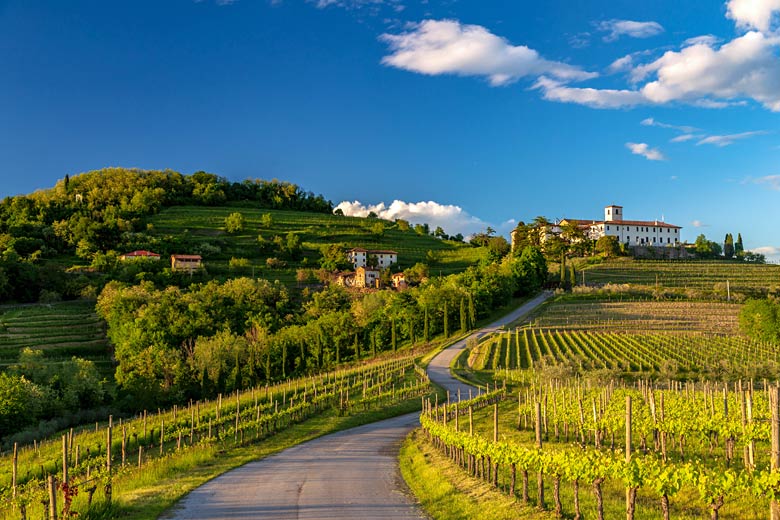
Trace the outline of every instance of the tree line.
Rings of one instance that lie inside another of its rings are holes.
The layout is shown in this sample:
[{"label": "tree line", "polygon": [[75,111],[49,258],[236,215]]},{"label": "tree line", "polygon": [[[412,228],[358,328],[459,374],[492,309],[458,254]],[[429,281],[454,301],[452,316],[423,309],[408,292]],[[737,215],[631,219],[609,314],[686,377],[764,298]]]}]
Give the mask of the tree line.
[{"label": "tree line", "polygon": [[149,282],[133,285],[110,281],[98,298],[97,311],[108,324],[108,335],[115,348],[116,380],[126,408],[150,408],[214,395],[325,369],[345,361],[355,361],[408,345],[468,330],[498,307],[506,305],[514,295],[529,294],[541,288],[547,279],[547,265],[539,249],[527,248],[519,254],[505,257],[501,262],[486,263],[449,276],[433,278],[405,292],[379,291],[356,295],[334,284],[316,292],[304,291],[299,297],[277,282],[244,278],[195,284],[186,289],[175,287],[159,289]]}]

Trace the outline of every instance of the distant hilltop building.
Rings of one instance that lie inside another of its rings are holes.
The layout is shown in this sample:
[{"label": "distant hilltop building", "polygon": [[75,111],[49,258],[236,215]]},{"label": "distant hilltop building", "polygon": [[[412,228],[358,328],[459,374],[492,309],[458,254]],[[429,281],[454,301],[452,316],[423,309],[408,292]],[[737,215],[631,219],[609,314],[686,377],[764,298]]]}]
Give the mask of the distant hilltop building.
[{"label": "distant hilltop building", "polygon": [[681,227],[658,220],[653,221],[623,220],[623,206],[609,205],[604,208],[604,221],[573,219],[563,219],[554,227],[553,232],[560,233],[560,227],[568,223],[575,224],[584,231],[589,238],[596,240],[603,236],[615,236],[619,242],[632,246],[663,246],[679,244]]},{"label": "distant hilltop building", "polygon": [[347,259],[352,264],[354,269],[367,266],[369,258],[376,257],[377,261],[376,266],[381,269],[385,269],[391,265],[397,263],[397,251],[381,250],[369,250],[361,248],[354,248],[347,251]]}]

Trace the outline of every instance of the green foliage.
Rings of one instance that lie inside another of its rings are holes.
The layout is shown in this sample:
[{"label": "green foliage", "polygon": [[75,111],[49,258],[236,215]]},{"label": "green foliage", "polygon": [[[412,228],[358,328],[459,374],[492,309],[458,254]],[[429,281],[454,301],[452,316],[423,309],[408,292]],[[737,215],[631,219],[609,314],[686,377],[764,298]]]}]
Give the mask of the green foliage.
[{"label": "green foliage", "polygon": [[620,255],[620,245],[617,238],[618,237],[605,235],[601,237],[596,241],[595,252],[605,257],[614,257]]},{"label": "green foliage", "polygon": [[515,257],[511,263],[511,271],[515,281],[515,294],[530,294],[540,289],[546,283],[548,270],[546,261],[543,254],[537,247],[527,246],[522,252],[519,257]]},{"label": "green foliage", "polygon": [[740,329],[746,334],[755,339],[775,343],[780,342],[780,305],[775,301],[765,299],[760,300],[748,300],[740,312],[739,317]]},{"label": "green foliage", "polygon": [[0,372],[0,437],[3,437],[33,423],[40,417],[48,399],[47,391],[20,375],[14,375]]},{"label": "green foliage", "polygon": [[724,240],[723,251],[723,255],[726,259],[730,259],[734,257],[735,251],[733,236],[729,233],[727,233]]},{"label": "green foliage", "polygon": [[225,218],[225,229],[229,234],[238,233],[244,231],[246,222],[246,220],[243,214],[239,212],[233,212]]}]

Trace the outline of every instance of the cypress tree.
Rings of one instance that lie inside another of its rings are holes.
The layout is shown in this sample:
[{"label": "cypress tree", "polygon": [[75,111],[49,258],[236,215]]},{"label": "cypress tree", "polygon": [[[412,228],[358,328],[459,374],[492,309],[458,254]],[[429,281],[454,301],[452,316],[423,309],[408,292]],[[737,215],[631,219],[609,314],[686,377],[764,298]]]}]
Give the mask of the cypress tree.
[{"label": "cypress tree", "polygon": [[743,243],[741,235],[741,233],[738,233],[738,237],[736,243],[734,247],[734,251],[737,256],[741,256],[741,255],[744,251]]},{"label": "cypress tree", "polygon": [[460,303],[460,324],[461,332],[466,332],[468,329],[466,309],[465,302],[464,298],[461,298]]},{"label": "cypress tree", "polygon": [[360,350],[360,346],[357,333],[355,333],[354,338],[354,347],[355,355],[356,359],[360,359],[361,355]]},{"label": "cypress tree", "polygon": [[469,328],[472,328],[476,326],[476,316],[474,304],[473,296],[470,292],[468,295],[468,302],[469,324]]},{"label": "cypress tree", "polygon": [[449,301],[445,300],[444,305],[444,314],[443,323],[444,333],[444,337],[447,338],[449,337],[448,308],[448,302]]},{"label": "cypress tree", "polygon": [[424,308],[424,334],[423,332],[424,337],[423,338],[426,343],[429,342],[429,319],[428,308],[426,305]]},{"label": "cypress tree", "polygon": [[726,259],[730,259],[733,258],[735,250],[733,237],[731,233],[727,233],[725,237],[723,250],[723,254]]},{"label": "cypress tree", "polygon": [[397,349],[396,326],[395,317],[391,318],[391,338],[392,350],[394,351],[398,350]]},{"label": "cypress tree", "polygon": [[560,287],[564,287],[566,283],[566,261],[565,254],[561,252],[560,269]]},{"label": "cypress tree", "polygon": [[575,268],[574,264],[569,264],[569,279],[571,287],[574,287],[576,284],[576,275]]}]

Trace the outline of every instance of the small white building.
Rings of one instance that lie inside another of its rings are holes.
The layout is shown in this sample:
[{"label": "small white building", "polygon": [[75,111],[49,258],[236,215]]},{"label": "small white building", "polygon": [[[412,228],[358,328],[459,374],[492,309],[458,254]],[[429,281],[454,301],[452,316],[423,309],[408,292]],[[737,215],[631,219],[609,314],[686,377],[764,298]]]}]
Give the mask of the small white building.
[{"label": "small white building", "polygon": [[619,242],[632,246],[668,246],[680,244],[680,237],[681,227],[658,220],[651,221],[623,220],[623,206],[609,205],[604,208],[604,221],[573,219],[562,219],[557,228],[567,223],[573,223],[585,231],[588,237],[595,240],[603,236],[615,236]]},{"label": "small white building", "polygon": [[377,267],[380,269],[384,269],[397,262],[397,251],[381,250],[369,250],[361,248],[354,248],[347,251],[347,256],[348,260],[356,270],[359,267],[364,267],[368,265],[368,259],[371,257],[377,257]]},{"label": "small white building", "polygon": [[363,288],[378,288],[379,286],[380,270],[375,268],[361,266],[356,269],[354,280],[354,287]]}]

